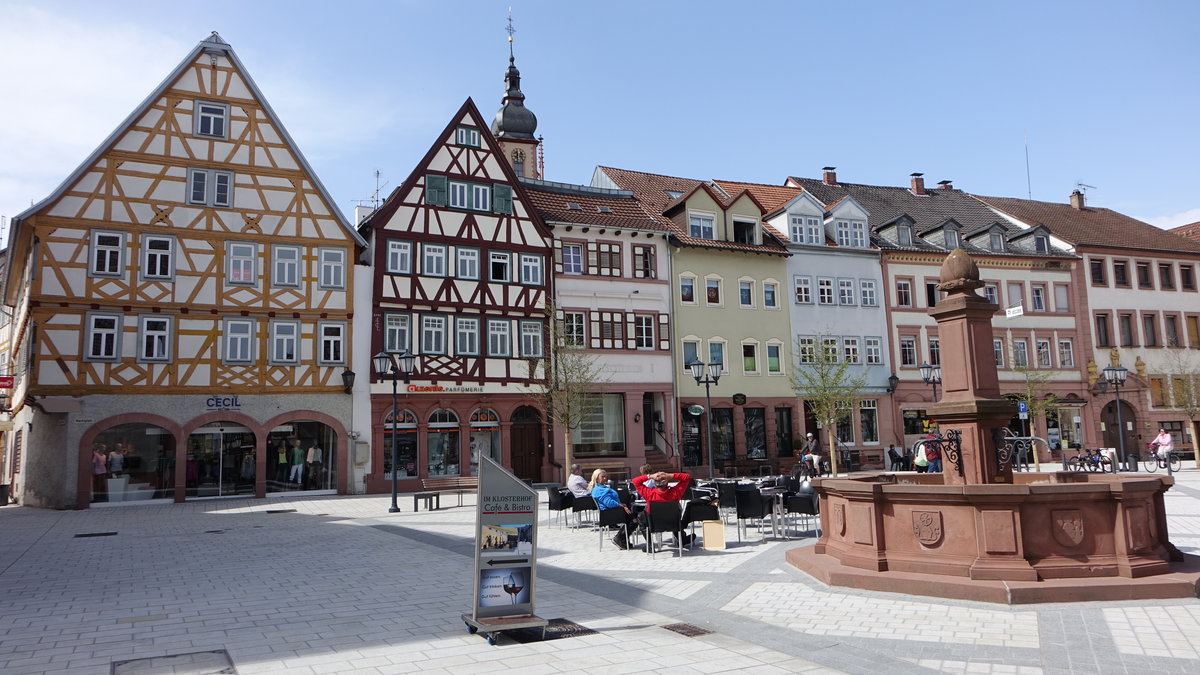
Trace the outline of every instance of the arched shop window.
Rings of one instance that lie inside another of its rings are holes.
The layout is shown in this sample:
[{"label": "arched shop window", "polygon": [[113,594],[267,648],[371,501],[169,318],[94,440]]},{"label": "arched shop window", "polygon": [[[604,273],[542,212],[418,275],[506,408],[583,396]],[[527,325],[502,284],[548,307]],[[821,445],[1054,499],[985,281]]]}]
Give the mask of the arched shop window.
[{"label": "arched shop window", "polygon": [[458,415],[454,411],[447,409],[438,409],[429,415],[427,438],[428,457],[427,476],[460,476],[460,432]]},{"label": "arched shop window", "polygon": [[337,463],[336,459],[337,437],[332,428],[320,422],[308,420],[297,420],[282,424],[272,429],[268,436],[266,466],[266,492],[287,492],[321,490],[335,490],[337,485],[336,475]]},{"label": "arched shop window", "polygon": [[470,454],[470,475],[478,475],[479,456],[486,456],[497,462],[501,462],[500,431],[500,418],[494,410],[481,408],[472,412],[470,419],[470,437],[469,442]]},{"label": "arched shop window", "polygon": [[383,448],[383,463],[385,478],[392,479],[392,440],[395,433],[397,464],[399,470],[397,478],[418,477],[417,462],[417,418],[409,409],[398,411],[395,421],[390,410],[384,421]]},{"label": "arched shop window", "polygon": [[99,434],[91,447],[92,502],[130,501],[172,497],[175,484],[175,439],[169,432],[158,426],[142,423],[129,423],[112,427]]}]

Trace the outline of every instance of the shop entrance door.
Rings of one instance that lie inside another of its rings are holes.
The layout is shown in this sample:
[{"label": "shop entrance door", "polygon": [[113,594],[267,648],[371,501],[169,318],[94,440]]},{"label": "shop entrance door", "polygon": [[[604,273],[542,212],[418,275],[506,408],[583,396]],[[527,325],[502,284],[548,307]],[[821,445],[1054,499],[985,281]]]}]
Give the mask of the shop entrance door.
[{"label": "shop entrance door", "polygon": [[537,410],[529,406],[523,406],[515,411],[512,418],[511,435],[512,439],[511,456],[511,470],[518,478],[534,481],[542,481],[540,474],[544,456],[541,423]]},{"label": "shop entrance door", "polygon": [[193,431],[188,440],[186,476],[187,484],[186,497],[217,497],[243,495],[253,495],[255,491],[255,436],[249,429],[233,424],[212,423]]}]

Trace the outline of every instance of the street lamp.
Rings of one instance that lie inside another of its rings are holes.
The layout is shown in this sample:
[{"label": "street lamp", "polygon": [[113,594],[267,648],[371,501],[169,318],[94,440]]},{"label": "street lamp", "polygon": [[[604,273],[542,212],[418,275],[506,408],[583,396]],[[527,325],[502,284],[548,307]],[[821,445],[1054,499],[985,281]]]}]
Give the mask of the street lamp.
[{"label": "street lamp", "polygon": [[940,365],[931,365],[925,362],[919,368],[922,378],[926,384],[930,384],[933,389],[933,402],[937,402],[937,387],[942,382]]},{"label": "street lamp", "polygon": [[1121,460],[1121,462],[1126,464],[1127,471],[1129,469],[1126,455],[1124,433],[1124,428],[1121,411],[1121,405],[1119,393],[1121,387],[1125,384],[1128,374],[1128,370],[1123,367],[1116,367],[1110,366],[1103,369],[1103,374],[1106,382],[1113,387],[1115,396],[1115,401],[1118,430],[1118,444]]},{"label": "street lamp", "polygon": [[[706,440],[708,452],[708,471],[710,481],[714,476],[713,460],[714,450],[712,443],[712,430],[710,386],[718,384],[723,365],[720,361],[706,364],[698,360],[694,360],[687,364],[696,383],[705,385],[706,399],[706,414],[707,418],[706,431]],[[707,377],[705,373],[706,365],[708,370]]]},{"label": "street lamp", "polygon": [[408,385],[415,366],[416,356],[406,349],[395,356],[383,351],[372,357],[373,368],[380,379],[390,379],[392,383],[392,394],[391,483],[391,505],[388,513],[395,513],[400,511],[397,502],[397,473],[398,469],[397,438],[397,418],[398,408],[397,404],[398,384],[401,379]]}]

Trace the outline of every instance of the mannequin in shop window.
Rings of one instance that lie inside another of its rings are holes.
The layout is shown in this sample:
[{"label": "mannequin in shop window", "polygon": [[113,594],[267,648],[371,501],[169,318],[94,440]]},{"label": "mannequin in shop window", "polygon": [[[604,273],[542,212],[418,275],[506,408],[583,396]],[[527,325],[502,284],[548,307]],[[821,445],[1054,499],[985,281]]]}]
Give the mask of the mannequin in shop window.
[{"label": "mannequin in shop window", "polygon": [[243,454],[240,473],[242,480],[252,484],[255,480],[255,475],[256,465],[254,451],[249,451]]},{"label": "mannequin in shop window", "polygon": [[103,480],[108,471],[108,461],[104,443],[94,443],[92,450],[93,451],[92,460],[94,480],[94,485],[93,489],[96,494],[105,493]]},{"label": "mannequin in shop window", "polygon": [[273,463],[273,470],[267,474],[273,477],[275,481],[282,484],[287,481],[288,467],[288,448],[285,440],[280,439],[276,441],[275,448],[269,453],[268,457]]},{"label": "mannequin in shop window", "polygon": [[303,477],[304,464],[306,455],[304,450],[301,446],[301,442],[297,437],[291,440],[292,446],[289,450],[289,463],[291,467],[288,481],[294,483],[300,484]]},{"label": "mannequin in shop window", "polygon": [[310,489],[320,489],[321,471],[323,464],[323,451],[315,441],[307,453],[307,460]]},{"label": "mannequin in shop window", "polygon": [[124,457],[125,455],[123,443],[117,442],[113,450],[108,455],[108,465],[111,476],[115,477],[124,471]]}]

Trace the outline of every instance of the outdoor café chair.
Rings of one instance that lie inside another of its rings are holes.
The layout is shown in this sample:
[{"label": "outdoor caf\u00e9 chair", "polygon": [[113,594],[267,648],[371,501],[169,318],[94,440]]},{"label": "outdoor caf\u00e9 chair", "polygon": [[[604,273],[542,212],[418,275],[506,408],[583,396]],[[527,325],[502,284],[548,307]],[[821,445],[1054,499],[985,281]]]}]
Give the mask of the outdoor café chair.
[{"label": "outdoor caf\u00e9 chair", "polygon": [[679,555],[682,556],[683,544],[682,510],[679,503],[675,501],[647,503],[645,537],[648,551],[653,557],[656,551],[655,540],[655,534],[660,545],[662,540],[662,533],[667,532],[676,534],[676,545]]},{"label": "outdoor caf\u00e9 chair", "polygon": [[759,520],[759,530],[763,540],[765,540],[765,533],[762,528],[762,521],[772,513],[773,499],[764,495],[756,488],[749,489],[740,489],[735,491],[736,514],[738,525],[739,542],[742,542],[742,529],[747,526],[746,520]]},{"label": "outdoor caf\u00e9 chair", "polygon": [[592,496],[589,495],[581,497],[574,497],[572,501],[572,513],[578,517],[578,525],[582,526],[585,514],[589,512],[599,511]]},{"label": "outdoor caf\u00e9 chair", "polygon": [[556,519],[561,519],[564,511],[571,509],[574,497],[572,493],[565,489],[560,487],[551,486],[546,488],[548,497],[548,511],[556,512]]},{"label": "outdoor caf\u00e9 chair", "polygon": [[811,521],[815,521],[815,525],[810,528],[820,535],[819,517],[819,503],[818,498],[808,483],[803,483],[797,493],[786,498],[785,503],[785,512],[790,517],[804,516]]},{"label": "outdoor caf\u00e9 chair", "polygon": [[630,542],[632,534],[628,527],[624,509],[618,507],[616,508],[604,509],[599,511],[598,521],[599,541],[599,550],[602,551],[604,540],[612,527],[616,527],[624,531],[626,542]]}]

